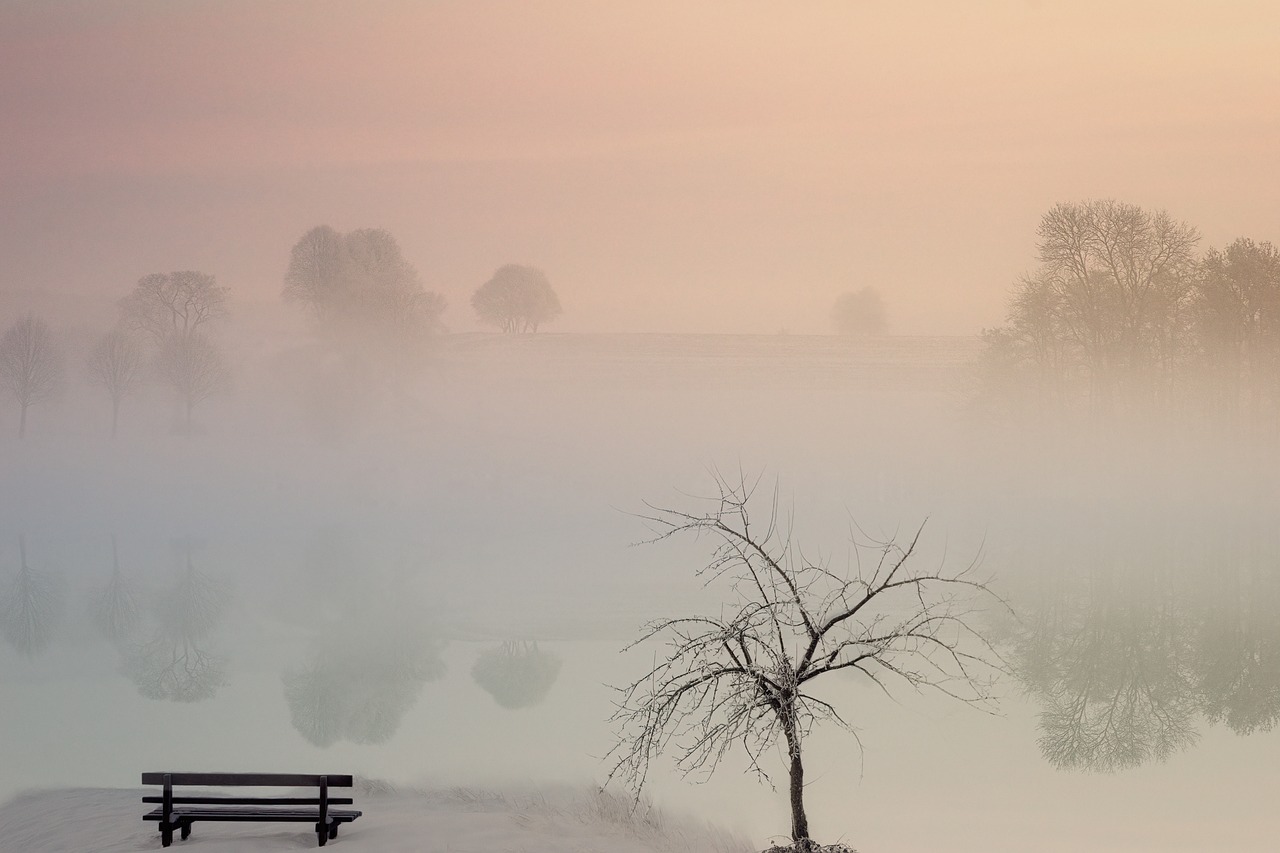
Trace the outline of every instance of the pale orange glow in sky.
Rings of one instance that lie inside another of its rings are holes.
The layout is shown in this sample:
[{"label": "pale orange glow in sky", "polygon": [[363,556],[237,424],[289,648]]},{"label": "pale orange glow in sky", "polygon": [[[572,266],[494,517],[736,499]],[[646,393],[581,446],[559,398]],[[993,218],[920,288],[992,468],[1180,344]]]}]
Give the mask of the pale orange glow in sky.
[{"label": "pale orange glow in sky", "polygon": [[544,267],[566,306],[561,331],[826,332],[829,307],[840,292],[870,284],[884,292],[894,333],[970,333],[1001,322],[1008,286],[1034,263],[1034,228],[1041,214],[1056,202],[1104,196],[1164,209],[1200,227],[1206,248],[1242,236],[1280,241],[1280,4],[1229,2],[754,3],[750,2],[8,2],[0,13],[0,288],[19,295],[82,294],[113,300],[145,273],[182,267],[211,271],[244,302],[275,302],[291,244],[311,225],[385,227],[398,237],[427,286],[448,296],[450,328],[475,329],[467,298],[503,262]]}]

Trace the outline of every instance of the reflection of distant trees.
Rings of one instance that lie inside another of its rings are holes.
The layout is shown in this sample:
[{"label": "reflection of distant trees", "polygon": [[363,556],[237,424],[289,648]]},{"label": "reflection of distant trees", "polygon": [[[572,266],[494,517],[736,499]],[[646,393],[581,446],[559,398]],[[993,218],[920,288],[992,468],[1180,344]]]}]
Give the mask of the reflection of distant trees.
[{"label": "reflection of distant trees", "polygon": [[363,540],[338,524],[319,528],[307,543],[293,583],[276,610],[308,628],[312,638],[304,658],[281,674],[282,685],[294,728],[309,742],[323,748],[343,740],[363,744],[385,743],[396,733],[406,713],[415,705],[426,683],[440,678],[446,670],[441,656],[444,644],[424,621],[423,610],[413,590],[417,572],[401,572],[394,558],[387,558],[382,548],[386,542]]},{"label": "reflection of distant trees", "polygon": [[56,577],[49,573],[32,569],[28,563],[24,537],[19,536],[20,563],[18,571],[0,597],[0,627],[7,641],[22,655],[29,657],[42,653],[50,644],[61,603],[61,589]]},{"label": "reflection of distant trees", "polygon": [[1195,687],[1179,613],[1170,602],[1152,602],[1144,596],[1134,600],[1098,579],[1058,602],[1049,624],[1041,622],[1032,641],[1024,643],[1017,658],[1026,684],[1042,706],[1040,748],[1050,762],[1061,768],[1112,770],[1165,758],[1195,741]]},{"label": "reflection of distant trees", "polygon": [[1280,576],[1280,562],[1265,571],[1256,566],[1242,567],[1238,565],[1224,573],[1218,595],[1213,598],[1202,629],[1195,663],[1200,674],[1205,716],[1214,723],[1222,723],[1239,735],[1271,730],[1280,720]]},{"label": "reflection of distant trees", "polygon": [[116,540],[113,535],[112,544],[113,568],[111,577],[107,584],[95,590],[91,600],[91,615],[95,625],[102,636],[112,642],[119,642],[128,638],[136,630],[140,616],[140,611],[135,591],[121,571]]},{"label": "reflection of distant trees", "polygon": [[1280,583],[1280,561],[1244,559],[1230,547],[1202,549],[1218,563],[1183,558],[1166,542],[1155,542],[1148,554],[1096,563],[1084,570],[1066,566],[1041,579],[1035,595],[1024,595],[1018,607],[1022,619],[1012,643],[1015,666],[1032,697],[1040,704],[1041,751],[1050,762],[1062,768],[1110,771],[1165,758],[1195,743],[1202,723],[1223,723],[1240,735],[1271,729],[1280,719]]},{"label": "reflection of distant trees", "polygon": [[174,585],[160,595],[156,603],[156,626],[149,640],[123,648],[122,672],[133,681],[141,695],[157,700],[192,702],[211,698],[225,682],[225,661],[208,650],[207,639],[224,615],[230,600],[229,592],[223,583],[195,569],[189,544],[185,554],[185,567]]},{"label": "reflection of distant trees", "polygon": [[502,708],[517,709],[533,706],[542,701],[558,676],[561,663],[557,656],[539,649],[537,643],[518,643],[509,641],[480,653],[472,669],[472,679],[490,694]]},{"label": "reflection of distant trees", "polygon": [[174,635],[161,631],[146,642],[131,647],[125,654],[122,670],[134,683],[140,695],[150,699],[180,702],[195,702],[212,698],[225,682],[225,661],[213,655],[195,638],[182,634]]},{"label": "reflection of distant trees", "polygon": [[364,744],[384,743],[395,734],[404,716],[418,698],[425,683],[443,676],[442,644],[416,624],[383,620],[352,619],[323,629],[304,665],[287,670],[281,677],[294,728],[311,743],[325,748],[341,740]]}]

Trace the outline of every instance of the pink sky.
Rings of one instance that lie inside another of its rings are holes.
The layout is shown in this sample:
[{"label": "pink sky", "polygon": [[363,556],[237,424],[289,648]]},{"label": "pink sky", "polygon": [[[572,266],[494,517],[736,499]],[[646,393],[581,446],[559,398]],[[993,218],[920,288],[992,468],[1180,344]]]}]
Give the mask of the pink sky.
[{"label": "pink sky", "polygon": [[504,262],[544,267],[566,307],[563,331],[825,332],[830,305],[841,291],[874,284],[886,296],[894,333],[966,333],[1001,322],[1006,289],[1034,260],[1034,228],[1054,202],[1109,196],[1168,211],[1199,226],[1209,246],[1243,236],[1280,241],[1280,5],[1269,2],[754,3],[750,2],[154,2],[8,2],[0,17],[0,287],[22,298],[116,298],[147,272],[188,267],[212,272],[244,302],[276,301],[290,245],[311,225],[386,227],[397,236],[428,287],[447,294],[451,328],[474,329],[468,294]]}]

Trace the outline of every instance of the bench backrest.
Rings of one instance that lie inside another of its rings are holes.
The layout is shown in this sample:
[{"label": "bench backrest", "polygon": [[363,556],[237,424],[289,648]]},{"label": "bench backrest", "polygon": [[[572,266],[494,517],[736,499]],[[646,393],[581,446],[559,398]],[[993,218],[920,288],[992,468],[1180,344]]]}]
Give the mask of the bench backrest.
[{"label": "bench backrest", "polygon": [[353,786],[353,775],[326,775],[246,773],[150,772],[143,772],[140,777],[143,785],[165,785],[167,775],[170,785],[270,787],[318,787],[324,777],[328,787],[349,788]]}]

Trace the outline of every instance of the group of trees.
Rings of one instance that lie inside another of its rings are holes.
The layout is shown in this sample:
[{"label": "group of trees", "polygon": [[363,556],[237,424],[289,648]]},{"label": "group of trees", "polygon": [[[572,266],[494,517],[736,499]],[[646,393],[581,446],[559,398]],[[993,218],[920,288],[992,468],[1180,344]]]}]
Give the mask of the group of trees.
[{"label": "group of trees", "polygon": [[[405,259],[394,236],[382,229],[358,229],[344,234],[324,225],[308,230],[293,247],[284,280],[283,299],[301,304],[314,320],[321,337],[342,349],[386,355],[391,366],[408,364],[413,349],[441,330],[446,301],[440,294],[425,290],[414,267]],[[117,434],[122,405],[151,379],[171,388],[180,413],[174,430],[188,432],[193,429],[195,408],[228,385],[227,362],[210,331],[228,315],[226,289],[210,274],[189,270],[146,275],[119,303],[119,322],[97,340],[84,360],[83,373],[89,383],[102,389],[110,402],[111,434]],[[58,393],[65,386],[67,348],[42,318],[29,314],[15,321],[0,337],[0,389],[18,405],[20,437],[26,437],[30,408]],[[530,266],[505,265],[474,292],[472,303],[480,320],[509,333],[532,333],[561,314],[560,301],[542,271]]]},{"label": "group of trees", "polygon": [[[155,378],[171,388],[182,412],[177,428],[191,430],[195,406],[224,386],[228,376],[224,358],[207,333],[209,326],[226,316],[226,288],[218,286],[212,275],[193,271],[147,274],[119,304],[120,313],[116,325],[97,340],[84,359],[83,372],[88,382],[105,390],[111,405],[111,434],[116,435],[122,401],[138,392],[146,380]],[[19,406],[19,437],[26,436],[29,407],[60,392],[66,378],[66,348],[43,319],[29,313],[18,320],[0,336],[0,385]]]},{"label": "group of trees", "polygon": [[324,225],[309,230],[293,247],[285,278],[284,299],[302,304],[315,320],[322,334],[341,342],[362,344],[381,342],[398,350],[437,329],[446,303],[441,295],[424,290],[415,268],[405,259],[395,238],[383,229],[360,229],[344,234]]},{"label": "group of trees", "polygon": [[1241,238],[1224,248],[1195,253],[1200,238],[1196,228],[1166,213],[1112,200],[1058,204],[1043,216],[1037,231],[1040,266],[1019,281],[1010,300],[1007,325],[986,332],[988,377],[996,386],[1030,388],[1041,405],[1064,405],[1083,398],[1094,411],[1112,411],[1119,405],[1141,402],[1163,404],[1190,388],[1203,390],[1217,407],[1233,413],[1247,406],[1255,414],[1280,402],[1280,253],[1272,244]]},{"label": "group of trees", "polygon": [[195,406],[223,388],[228,380],[228,371],[220,351],[208,334],[209,327],[226,316],[227,288],[218,286],[212,275],[193,271],[146,275],[120,304],[123,328],[105,336],[94,353],[91,373],[110,393],[113,406],[113,431],[122,388],[126,393],[130,386],[117,380],[138,375],[128,370],[138,354],[135,347],[125,335],[129,333],[139,336],[152,348],[152,359],[160,377],[175,391],[182,410],[182,430],[191,431]]},{"label": "group of trees", "polygon": [[[389,232],[379,229],[359,229],[343,234],[326,225],[312,228],[294,245],[285,278],[284,299],[302,304],[312,315],[323,335],[338,340],[365,343],[379,341],[401,348],[439,330],[446,303],[444,296],[424,289],[416,269],[404,258],[398,243]],[[557,318],[561,312],[560,304],[544,273],[536,268],[511,264],[500,267],[491,279],[476,289],[471,301],[480,321],[510,333],[536,332],[541,324]]]}]

